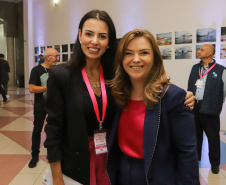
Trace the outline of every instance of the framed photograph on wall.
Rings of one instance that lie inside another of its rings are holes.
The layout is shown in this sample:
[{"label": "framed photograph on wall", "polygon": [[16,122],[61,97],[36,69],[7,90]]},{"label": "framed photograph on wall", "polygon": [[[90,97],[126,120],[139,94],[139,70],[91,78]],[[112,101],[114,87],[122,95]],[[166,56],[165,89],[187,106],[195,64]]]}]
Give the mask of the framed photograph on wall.
[{"label": "framed photograph on wall", "polygon": [[216,29],[214,28],[208,28],[204,29],[197,29],[196,34],[197,43],[208,42],[216,42]]},{"label": "framed photograph on wall", "polygon": [[161,46],[163,47],[159,47],[161,55],[163,60],[171,60],[172,58],[172,48],[171,47],[167,47]]},{"label": "framed photograph on wall", "polygon": [[221,45],[220,52],[220,59],[226,59],[226,43],[222,43]]},{"label": "framed photograph on wall", "polygon": [[192,43],[192,33],[188,31],[182,31],[180,32],[175,32],[175,44],[181,44]]},{"label": "framed photograph on wall", "polygon": [[226,27],[221,27],[221,42],[226,42]]},{"label": "framed photograph on wall", "polygon": [[68,44],[65,44],[61,46],[62,48],[62,52],[68,52]]},{"label": "framed photograph on wall", "polygon": [[54,45],[54,47],[58,52],[59,54],[60,52],[60,45]]},{"label": "framed photograph on wall", "polygon": [[39,47],[34,47],[34,54],[39,54]]},{"label": "framed photograph on wall", "polygon": [[35,56],[35,63],[39,61],[39,56]]},{"label": "framed photograph on wall", "polygon": [[158,45],[160,46],[167,45],[171,45],[172,43],[172,32],[170,32],[166,33],[156,34],[157,42]]},{"label": "framed photograph on wall", "polygon": [[190,46],[185,45],[187,46],[175,46],[175,59],[192,59],[192,46],[188,45]]},{"label": "framed photograph on wall", "polygon": [[73,52],[73,49],[75,44],[70,44],[70,52]]},{"label": "framed photograph on wall", "polygon": [[43,54],[45,50],[45,46],[41,46],[40,49],[41,47],[41,53]]},{"label": "framed photograph on wall", "polygon": [[68,60],[68,54],[62,54],[62,62],[67,62]]}]

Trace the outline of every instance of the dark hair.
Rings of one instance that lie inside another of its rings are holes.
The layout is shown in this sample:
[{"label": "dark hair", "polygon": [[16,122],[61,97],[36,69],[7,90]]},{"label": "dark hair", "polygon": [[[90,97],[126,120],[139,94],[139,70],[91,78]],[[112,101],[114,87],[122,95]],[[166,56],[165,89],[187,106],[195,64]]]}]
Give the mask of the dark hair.
[{"label": "dark hair", "polygon": [[127,33],[120,41],[118,47],[115,59],[115,65],[114,63],[115,72],[115,76],[111,83],[112,89],[112,93],[114,97],[117,104],[122,107],[125,107],[131,95],[132,90],[132,86],[131,81],[129,76],[124,69],[122,63],[128,46],[130,42],[134,39],[142,37],[146,38],[149,41],[154,53],[154,62],[152,67],[146,80],[145,86],[143,90],[144,103],[146,104],[147,108],[154,108],[155,103],[159,101],[159,96],[163,91],[163,85],[169,83],[169,79],[167,78],[165,70],[163,65],[163,61],[158,46],[154,37],[151,33],[145,30],[136,29]]},{"label": "dark hair", "polygon": [[[98,19],[103,21],[108,25],[109,35],[109,41],[108,45],[109,47],[101,57],[101,63],[103,67],[103,71],[104,73],[105,79],[111,79],[113,74],[113,64],[117,46],[116,37],[116,31],[112,20],[108,14],[104,11],[96,10],[92,10],[84,15],[81,20],[79,24],[79,29],[82,31],[84,23],[89,19],[91,18]],[[73,68],[78,69],[80,69],[86,65],[86,59],[84,54],[81,48],[81,46],[79,42],[79,32],[78,34],[73,49],[73,53],[69,61],[66,65]]]},{"label": "dark hair", "polygon": [[41,56],[43,57],[43,54],[38,55]]},{"label": "dark hair", "polygon": [[4,58],[4,54],[1,53],[0,56],[0,58]]}]

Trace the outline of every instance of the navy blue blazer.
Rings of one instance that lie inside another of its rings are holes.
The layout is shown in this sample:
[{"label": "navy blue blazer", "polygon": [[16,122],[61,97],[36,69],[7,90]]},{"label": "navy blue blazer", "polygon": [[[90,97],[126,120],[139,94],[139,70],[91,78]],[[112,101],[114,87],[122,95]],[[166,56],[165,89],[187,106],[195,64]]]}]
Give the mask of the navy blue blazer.
[{"label": "navy blue blazer", "polygon": [[[186,95],[185,91],[174,85],[170,85],[169,89],[161,100],[156,105],[155,109],[146,109],[144,125],[144,166],[147,185],[199,185],[199,178],[198,159],[196,149],[196,139],[194,119],[192,111],[187,108],[184,104],[184,100]],[[121,113],[121,110],[118,110],[116,117],[113,123],[109,137],[108,146],[108,155],[106,168],[110,181],[112,185],[117,185],[117,171],[121,154],[121,151],[118,145],[117,138],[117,128]]]}]

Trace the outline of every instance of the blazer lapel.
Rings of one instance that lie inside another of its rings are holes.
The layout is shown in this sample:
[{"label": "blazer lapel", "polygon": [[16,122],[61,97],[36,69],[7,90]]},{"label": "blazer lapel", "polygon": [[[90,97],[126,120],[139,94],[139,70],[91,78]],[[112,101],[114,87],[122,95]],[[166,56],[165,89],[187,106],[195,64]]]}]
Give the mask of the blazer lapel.
[{"label": "blazer lapel", "polygon": [[108,144],[108,151],[110,151],[112,147],[114,142],[118,142],[117,137],[117,130],[119,121],[121,114],[121,109],[118,108],[117,113],[116,111],[116,115],[111,128],[110,130]]},{"label": "blazer lapel", "polygon": [[151,109],[146,109],[144,125],[144,158],[145,172],[147,178],[151,164],[155,150],[156,145],[157,141],[158,134],[160,122],[161,108],[161,100],[159,100],[159,101],[154,109],[150,110]]}]

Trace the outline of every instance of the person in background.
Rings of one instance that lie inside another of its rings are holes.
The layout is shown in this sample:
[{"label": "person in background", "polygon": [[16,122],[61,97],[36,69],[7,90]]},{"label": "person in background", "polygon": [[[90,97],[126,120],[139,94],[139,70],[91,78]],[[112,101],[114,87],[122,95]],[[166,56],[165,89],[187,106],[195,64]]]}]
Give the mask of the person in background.
[{"label": "person in background", "polygon": [[[92,10],[83,16],[79,24],[77,37],[73,51],[73,54],[69,62],[64,65],[59,65],[49,70],[48,89],[47,94],[46,109],[48,114],[47,121],[47,125],[45,126],[46,138],[44,145],[47,149],[47,158],[50,163],[54,185],[64,185],[63,174],[84,185],[109,185],[109,181],[106,172],[105,165],[107,156],[106,143],[106,134],[110,131],[111,125],[115,115],[116,105],[112,96],[110,87],[105,84],[105,80],[110,80],[114,77],[113,64],[117,45],[116,40],[116,32],[113,22],[108,14],[104,11],[96,10]],[[192,92],[188,101],[188,105],[193,106]]]},{"label": "person in background", "polygon": [[198,52],[198,57],[202,60],[197,64],[192,67],[188,83],[188,90],[193,92],[196,98],[195,102],[195,106],[193,111],[195,116],[197,144],[198,159],[201,160],[201,156],[203,136],[203,130],[208,138],[209,150],[209,158],[211,165],[211,169],[212,173],[217,174],[219,173],[220,157],[220,134],[219,136],[220,128],[220,115],[225,98],[226,94],[226,70],[224,66],[217,64],[213,57],[215,53],[215,49],[213,45],[209,44],[205,44],[201,46]]},{"label": "person in background", "polygon": [[45,60],[43,55],[41,54],[40,53],[39,58],[38,65],[42,64]]},{"label": "person in background", "polygon": [[45,57],[45,61],[41,65],[35,66],[32,70],[30,74],[29,85],[29,91],[34,94],[34,120],[33,124],[34,124],[32,135],[32,142],[31,151],[32,149],[31,155],[32,157],[28,165],[30,169],[31,168],[34,168],[39,160],[39,152],[40,146],[41,134],[43,127],[44,121],[46,117],[47,113],[45,109],[45,99],[44,101],[45,94],[47,90],[47,80],[49,75],[48,74],[49,68],[50,68],[56,65],[58,57],[58,53],[55,49],[49,48],[47,48],[44,53]]},{"label": "person in background", "polygon": [[4,54],[0,54],[0,61],[1,69],[0,73],[1,77],[0,85],[2,85],[4,90],[7,97],[9,98],[8,91],[8,87],[9,75],[8,73],[10,72],[10,68],[9,63],[5,60],[4,59]]},{"label": "person in background", "polygon": [[110,132],[108,143],[108,155],[106,168],[110,181],[111,185],[162,185],[166,184],[181,185],[199,185],[199,177],[198,158],[196,150],[196,140],[194,119],[192,111],[184,105],[185,91],[170,83],[166,75],[160,52],[154,37],[150,32],[138,29],[129,32],[121,39],[116,53],[115,62],[115,76],[112,82],[112,92],[116,102],[120,108],[118,110]]},{"label": "person in background", "polygon": [[7,100],[7,98],[4,90],[1,85],[2,78],[1,73],[1,67],[2,67],[0,62],[0,92],[3,98],[3,102],[6,102]]}]

